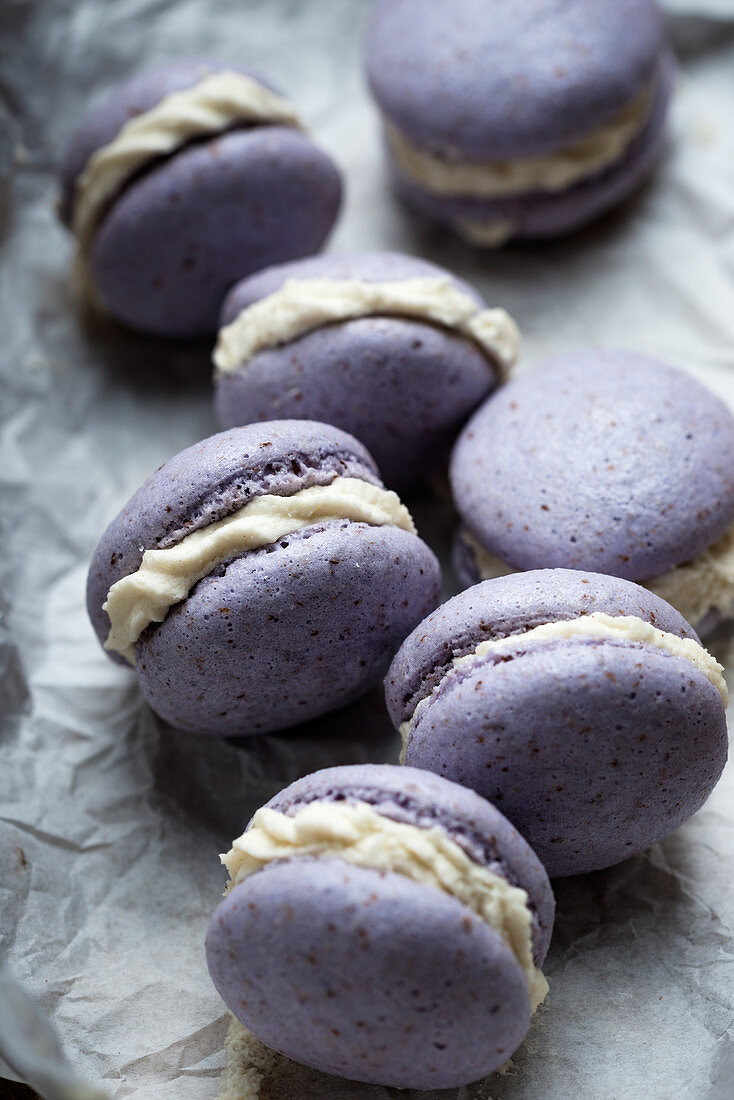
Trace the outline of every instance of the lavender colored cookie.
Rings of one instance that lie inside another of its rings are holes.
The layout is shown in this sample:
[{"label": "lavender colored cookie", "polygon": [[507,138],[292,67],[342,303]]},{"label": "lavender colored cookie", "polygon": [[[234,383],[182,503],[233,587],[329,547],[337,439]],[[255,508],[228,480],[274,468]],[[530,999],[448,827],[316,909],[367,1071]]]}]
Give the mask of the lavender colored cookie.
[{"label": "lavender colored cookie", "polygon": [[228,892],[214,914],[207,936],[207,958],[213,982],[234,1016],[267,1045],[295,1060],[336,1076],[393,1087],[426,1089],[461,1086],[486,1075],[502,1064],[525,1037],[532,1011],[548,989],[539,969],[547,954],[555,906],[547,875],[534,853],[499,811],[472,792],[426,772],[383,765],[358,765],[327,769],[295,782],[259,811],[223,861],[231,874]]},{"label": "lavender colored cookie", "polygon": [[634,352],[587,350],[556,357],[513,381],[481,407],[462,431],[451,458],[450,476],[455,503],[466,528],[458,536],[454,562],[463,584],[517,570],[556,566],[610,573],[640,582],[678,608],[689,622],[706,626],[734,613],[734,417],[717,397],[685,373]]},{"label": "lavender colored cookie", "polygon": [[700,808],[720,776],[727,756],[726,692],[722,668],[702,646],[692,628],[671,606],[633,582],[588,572],[557,569],[532,571],[481,583],[447,602],[416,628],[397,653],[385,681],[389,715],[404,738],[406,764],[427,769],[473,789],[496,804],[534,848],[552,878],[609,867],[665,837]]},{"label": "lavender colored cookie", "polygon": [[671,86],[671,63],[657,11],[650,0],[505,0],[488,8],[485,0],[461,0],[427,10],[420,0],[382,0],[377,6],[366,48],[369,83],[383,117],[390,163],[399,194],[433,220],[445,223],[474,244],[495,247],[512,238],[552,237],[577,229],[622,200],[644,181],[660,157]]},{"label": "lavender colored cookie", "polygon": [[401,488],[427,475],[447,456],[451,442],[473,408],[494,389],[516,358],[518,341],[516,325],[502,309],[486,309],[481,298],[469,285],[432,263],[397,253],[363,253],[352,255],[324,255],[273,267],[247,278],[230,292],[223,307],[220,337],[215,353],[215,410],[223,428],[278,417],[312,418],[332,423],[355,435],[368,447],[387,483]]},{"label": "lavender colored cookie", "polygon": [[338,212],[341,192],[340,176],[332,161],[307,138],[291,105],[266,80],[249,70],[208,61],[181,61],[132,77],[84,120],[69,143],[61,167],[61,215],[78,240],[78,275],[88,293],[118,319],[136,329],[160,335],[189,337],[215,332],[223,297],[236,280],[267,265],[310,254],[322,246]]},{"label": "lavender colored cookie", "polygon": [[131,662],[150,707],[174,726],[186,731],[226,735],[256,734],[284,728],[332,710],[361,695],[379,678],[403,638],[437,602],[441,576],[435,556],[417,536],[409,514],[394,493],[383,488],[370,455],[357,440],[333,427],[307,421],[281,421],[233,429],[199,442],[168,461],[146,481],[106,531],[91,561],[87,593],[89,614],[99,639],[114,660]]}]

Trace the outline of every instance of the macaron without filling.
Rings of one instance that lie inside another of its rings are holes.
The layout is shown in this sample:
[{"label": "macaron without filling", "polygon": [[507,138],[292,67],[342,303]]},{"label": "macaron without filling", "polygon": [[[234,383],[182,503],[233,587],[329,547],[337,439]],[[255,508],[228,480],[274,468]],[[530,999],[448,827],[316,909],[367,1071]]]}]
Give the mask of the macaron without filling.
[{"label": "macaron without filling", "polygon": [[597,870],[622,861],[668,835],[702,806],[721,774],[727,756],[726,689],[721,665],[702,647],[694,631],[671,606],[633,582],[589,572],[555,569],[531,571],[484,582],[462,592],[430,615],[403,643],[387,673],[386,698],[391,718],[403,736],[405,762],[466,785],[497,805],[530,843],[552,877]]},{"label": "macaron without filling", "polygon": [[356,439],[333,427],[308,421],[282,421],[233,429],[200,442],[171,459],[149,478],[107,529],[92,559],[87,592],[89,614],[99,639],[114,660],[133,663],[143,693],[153,709],[174,726],[191,732],[243,735],[285,728],[343,705],[366,691],[384,671],[401,640],[438,600],[441,573],[434,555],[415,533],[412,520],[396,494],[383,488],[370,455]]},{"label": "macaron without filling", "polygon": [[291,104],[257,73],[216,61],[180,61],[136,76],[116,89],[107,101],[87,116],[69,143],[61,166],[61,216],[77,237],[79,281],[90,296],[130,327],[160,335],[197,336],[215,332],[221,304],[232,283],[263,266],[312,253],[321,247],[337,215],[341,193],[340,175],[331,160],[309,140]]},{"label": "macaron without filling", "polygon": [[455,566],[464,585],[515,570],[560,567],[606,572],[637,581],[674,605],[689,622],[704,628],[734,613],[734,417],[722,401],[686,373],[634,352],[590,349],[555,357],[514,380],[483,405],[465,426],[452,453],[450,477],[454,501],[464,524],[456,545]]},{"label": "macaron without filling", "polygon": [[214,913],[207,936],[207,959],[214,984],[234,1015],[267,1045],[296,1060],[337,1076],[402,1088],[451,1088],[480,1078],[501,1065],[524,1038],[534,1008],[548,989],[539,968],[547,955],[555,904],[545,870],[523,839],[496,809],[473,793],[426,772],[386,765],[358,765],[327,769],[295,782],[255,814],[248,828],[222,859],[231,875],[227,894]]},{"label": "macaron without filling", "polygon": [[376,8],[367,44],[367,69],[371,89],[384,119],[389,159],[400,194],[430,218],[447,224],[473,244],[495,247],[512,238],[554,237],[580,227],[630,194],[650,173],[660,155],[671,88],[671,62],[656,7],[648,0],[500,0],[488,7],[484,0],[457,0],[451,5],[433,5],[429,12],[419,0],[382,0]]},{"label": "macaron without filling", "polygon": [[219,338],[215,354],[215,408],[222,427],[281,417],[311,418],[333,423],[357,436],[370,450],[386,483],[401,487],[428,475],[447,453],[452,440],[470,413],[503,379],[516,359],[519,343],[517,327],[503,309],[487,309],[479,295],[469,285],[432,263],[399,253],[370,253],[319,256],[272,267],[243,280],[229,293],[223,308]]}]

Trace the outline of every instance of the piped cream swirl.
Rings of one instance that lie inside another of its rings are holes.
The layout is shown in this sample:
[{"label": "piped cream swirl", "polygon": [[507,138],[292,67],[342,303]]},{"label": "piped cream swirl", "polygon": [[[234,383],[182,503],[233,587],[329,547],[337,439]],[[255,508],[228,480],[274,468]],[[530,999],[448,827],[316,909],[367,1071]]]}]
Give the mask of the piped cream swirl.
[{"label": "piped cream swirl", "polygon": [[[724,619],[734,617],[734,524],[713,545],[690,561],[674,567],[662,575],[638,583],[673,606],[695,628],[713,610]],[[479,577],[484,580],[516,573],[517,569],[485,549],[468,531],[463,530],[459,536],[471,552]]]},{"label": "piped cream swirl", "polygon": [[446,276],[428,276],[388,282],[372,282],[356,279],[289,279],[276,291],[243,309],[233,321],[221,329],[213,357],[217,373],[221,375],[237,370],[261,350],[281,345],[324,325],[371,316],[398,316],[430,322],[456,331],[476,343],[503,377],[516,361],[519,348],[519,331],[513,319],[503,308],[481,309],[471,296],[463,292]]},{"label": "piped cream swirl", "polygon": [[238,124],[267,123],[301,128],[301,124],[290,102],[246,74],[227,70],[207,75],[190,87],[168,94],[154,107],[132,118],[124,124],[113,140],[96,151],[89,159],[76,184],[72,225],[82,257],[87,251],[94,233],[109,203],[138,171],[154,159],[169,155],[194,139],[223,132]]},{"label": "piped cream swirl", "polygon": [[550,641],[576,638],[603,641],[629,642],[646,646],[671,656],[686,659],[705,677],[720,694],[724,708],[728,706],[728,693],[723,666],[699,643],[691,638],[682,638],[670,632],[663,631],[637,616],[611,616],[601,611],[573,619],[545,623],[524,632],[503,638],[481,641],[471,653],[454,658],[450,667],[431,693],[418,702],[410,718],[401,724],[400,732],[403,743],[402,763],[414,725],[422,711],[451,674],[490,654],[504,655],[520,648],[523,652],[537,645]]},{"label": "piped cream swirl", "polygon": [[483,162],[454,160],[439,157],[417,147],[390,123],[386,123],[386,139],[395,164],[402,175],[425,191],[442,198],[459,198],[488,201],[515,196],[535,191],[560,192],[618,161],[636,136],[641,132],[649,117],[653,98],[652,89],[647,88],[623,109],[614,119],[563,148],[551,153],[528,157]]},{"label": "piped cream swirl", "polygon": [[269,545],[308,526],[344,520],[377,526],[392,525],[415,534],[412,518],[395,493],[357,478],[337,477],[328,485],[305,488],[289,496],[267,494],[255,498],[230,515],[191,533],[171,548],[145,550],[139,569],[114,583],[109,590],[103,609],[110,619],[110,630],[104,645],[105,649],[121,653],[131,664],[135,661],[134,644],[148,625],[164,621],[171,607],[185,598],[197,582],[234,556]]},{"label": "piped cream swirl", "polygon": [[540,970],[534,966],[532,947],[532,919],[527,893],[475,861],[438,825],[427,829],[387,818],[365,802],[332,802],[323,800],[307,804],[291,816],[266,807],[257,811],[247,831],[234,841],[231,850],[220,858],[230,874],[228,891],[273,861],[307,857],[336,858],[358,866],[402,875],[454,897],[499,933],[514,953],[526,977],[532,1010],[545,998],[548,986]]}]

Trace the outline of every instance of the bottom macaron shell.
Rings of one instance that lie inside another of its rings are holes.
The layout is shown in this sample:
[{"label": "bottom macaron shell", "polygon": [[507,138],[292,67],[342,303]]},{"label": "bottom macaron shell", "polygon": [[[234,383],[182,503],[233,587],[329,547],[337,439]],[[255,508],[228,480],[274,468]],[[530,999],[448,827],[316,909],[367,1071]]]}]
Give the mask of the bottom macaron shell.
[{"label": "bottom macaron shell", "polygon": [[333,859],[280,861],[251,876],[219,903],[207,935],[207,958],[212,980],[231,1011],[268,1046],[306,1065],[342,1077],[401,1088],[449,1088],[475,1081],[500,1066],[522,1041],[530,1022],[529,994],[522,970],[504,939],[469,909],[441,891],[395,874],[384,874]]},{"label": "bottom macaron shell", "polygon": [[535,192],[488,201],[436,197],[428,193],[393,169],[396,188],[405,200],[432,220],[453,225],[470,221],[507,221],[515,227],[510,236],[515,239],[549,238],[562,235],[581,228],[634,193],[653,172],[663,152],[666,115],[672,88],[673,68],[667,59],[663,66],[649,121],[621,159],[604,170],[560,192]]},{"label": "bottom macaron shell", "polygon": [[686,659],[659,654],[635,645],[590,642],[548,643],[523,653],[520,640],[514,658],[479,662],[466,673],[445,681],[417,715],[405,761],[470,787],[497,805],[532,846],[551,877],[592,871],[618,863],[668,835],[702,806],[722,771],[727,753],[726,723],[718,691]]},{"label": "bottom macaron shell", "polygon": [[308,529],[261,551],[243,555],[198,583],[186,600],[172,608],[164,622],[143,635],[137,646],[137,669],[141,690],[153,709],[177,729],[226,735],[258,734],[291,726],[345,704],[366,691],[379,677],[404,637],[438,601],[441,571],[433,554],[419,538],[399,528],[349,523]]},{"label": "bottom macaron shell", "polygon": [[215,141],[193,144],[133,181],[114,203],[94,237],[91,258],[92,274],[104,304],[112,314],[132,327],[160,335],[193,336],[216,332],[219,309],[225,295],[236,280],[264,266],[313,253],[321,247],[337,214],[340,198],[340,179],[332,162],[299,131],[272,126],[230,131]]},{"label": "bottom macaron shell", "polygon": [[497,372],[473,342],[431,325],[394,317],[361,319],[316,330],[291,342],[287,347],[261,351],[242,370],[220,377],[215,390],[215,408],[220,424],[225,427],[276,417],[308,417],[334,424],[355,435],[371,451],[385,483],[398,489],[427,475],[447,454],[452,440],[471,412],[497,386]]}]

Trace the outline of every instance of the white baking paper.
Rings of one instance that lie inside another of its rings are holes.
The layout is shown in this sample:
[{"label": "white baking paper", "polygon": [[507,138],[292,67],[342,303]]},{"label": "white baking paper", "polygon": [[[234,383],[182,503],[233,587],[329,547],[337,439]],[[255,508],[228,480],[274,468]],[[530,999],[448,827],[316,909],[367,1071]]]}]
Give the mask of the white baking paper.
[{"label": "white baking paper", "polygon": [[[9,969],[55,1028],[78,1079],[118,1100],[215,1100],[227,1017],[206,973],[202,938],[226,878],[217,860],[257,806],[283,785],[313,768],[341,762],[396,759],[397,744],[377,690],[361,704],[300,731],[241,744],[187,737],[163,727],[140,700],[132,673],[110,663],[97,644],[83,608],[86,563],[104,527],[145,476],[172,454],[213,430],[206,346],[183,348],[126,333],[109,322],[80,320],[66,286],[72,244],[55,218],[55,163],[82,111],[134,68],[182,55],[213,55],[261,68],[290,93],[315,134],[347,172],[346,204],[331,249],[387,248],[415,251],[455,270],[516,317],[525,335],[521,369],[545,355],[590,343],[634,347],[687,368],[734,405],[734,2],[670,0],[671,31],[681,62],[669,154],[656,180],[624,208],[569,240],[484,254],[414,224],[387,190],[376,115],[366,93],[359,59],[368,0],[7,0],[0,7],[0,232],[3,265],[0,286],[0,609],[0,696],[0,932]],[[707,807],[670,839],[621,867],[557,884],[558,918],[548,966],[551,994],[507,1072],[472,1088],[441,1094],[447,1100],[627,1100],[723,1100],[734,1094],[734,768],[730,767]],[[261,1100],[385,1100],[398,1092],[329,1080],[262,1054]],[[410,502],[422,533],[445,556],[454,519],[441,483]],[[34,1054],[2,1013],[24,1019],[0,988],[0,1046],[21,1075],[32,1076]],[[57,1087],[33,1078],[52,1098],[72,1096],[61,1076]],[[722,634],[716,652],[734,662],[734,649]]]}]

